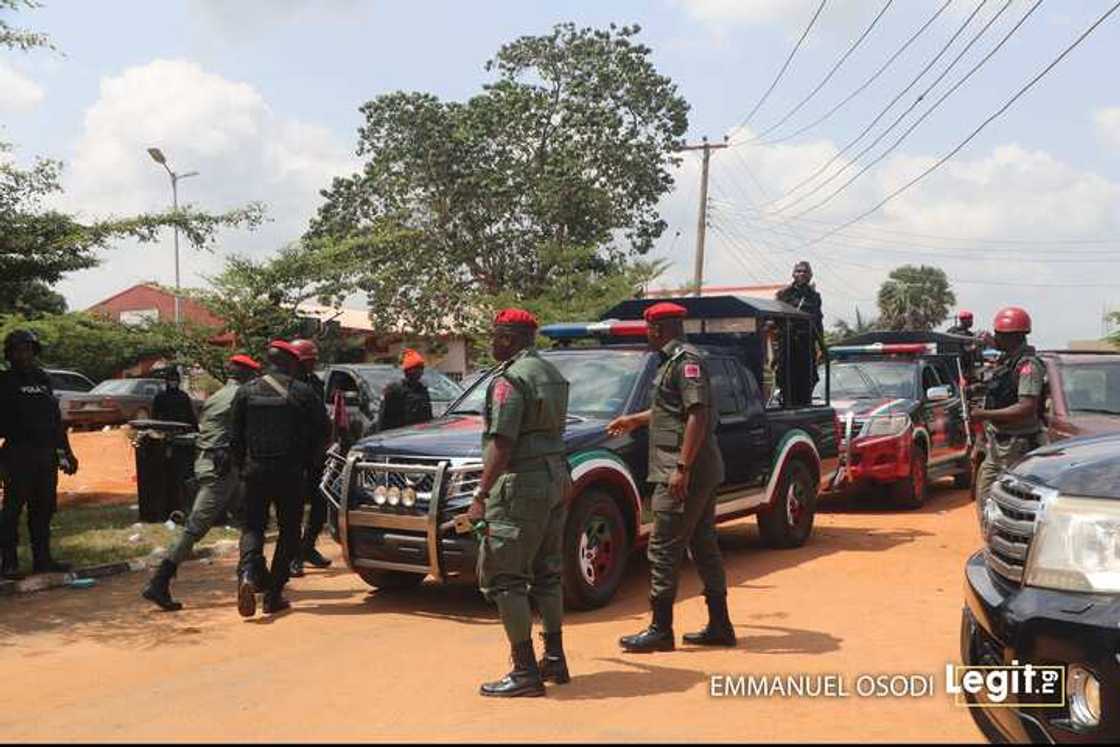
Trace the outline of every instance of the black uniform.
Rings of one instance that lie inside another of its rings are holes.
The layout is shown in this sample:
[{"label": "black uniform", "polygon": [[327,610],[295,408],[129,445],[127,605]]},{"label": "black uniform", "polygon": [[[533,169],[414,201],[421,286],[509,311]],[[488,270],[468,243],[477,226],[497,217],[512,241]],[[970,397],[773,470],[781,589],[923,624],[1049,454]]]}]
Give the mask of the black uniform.
[{"label": "black uniform", "polygon": [[432,407],[428,388],[420,380],[414,381],[405,378],[400,381],[388,385],[384,388],[378,421],[380,431],[430,421],[433,417]]},{"label": "black uniform", "polygon": [[[788,382],[792,390],[788,395],[789,405],[808,405],[811,399],[811,393],[819,378],[817,371],[815,348],[819,346],[823,353],[823,326],[822,297],[811,284],[800,285],[792,283],[776,293],[777,299],[809,314],[812,320],[811,339],[806,339],[794,332],[792,340],[783,339],[784,335],[779,336],[778,347],[777,379],[780,385],[787,381],[784,370],[786,358],[784,346],[789,346],[792,359],[799,359],[807,355],[810,361],[810,382],[800,381]],[[802,370],[799,366],[795,366],[794,371]]]},{"label": "black uniform", "polygon": [[303,534],[302,545],[303,554],[314,548],[315,542],[326,521],[327,509],[326,500],[319,491],[319,483],[325,463],[326,453],[330,440],[331,422],[326,410],[323,381],[313,373],[306,373],[303,380],[311,389],[316,403],[313,439],[313,459],[308,468],[305,493],[310,504],[310,509],[307,526]]},{"label": "black uniform", "polygon": [[173,389],[169,387],[154,397],[152,412],[152,417],[157,420],[172,421],[190,424],[194,430],[198,430],[198,421],[192,402],[188,394],[179,388]]},{"label": "black uniform", "polygon": [[973,337],[975,336],[971,329],[963,327],[958,325],[954,325],[947,330],[947,334]]},{"label": "black uniform", "polygon": [[317,409],[323,409],[320,402],[307,384],[293,379],[277,369],[270,369],[266,375],[242,385],[233,399],[231,455],[241,475],[245,515],[241,538],[239,571],[251,573],[261,587],[265,586],[263,547],[269,502],[275,503],[279,534],[272,562],[268,590],[278,595],[289,578],[291,560],[299,553],[301,515],[307,468],[313,463],[316,438]]},{"label": "black uniform", "polygon": [[74,460],[48,374],[38,366],[25,370],[0,371],[0,435],[6,440],[0,459],[6,473],[3,507],[0,517],[0,549],[13,555],[18,545],[18,522],[23,506],[27,505],[29,530],[35,567],[42,568],[50,563],[50,521],[57,507],[57,483],[60,452]]}]

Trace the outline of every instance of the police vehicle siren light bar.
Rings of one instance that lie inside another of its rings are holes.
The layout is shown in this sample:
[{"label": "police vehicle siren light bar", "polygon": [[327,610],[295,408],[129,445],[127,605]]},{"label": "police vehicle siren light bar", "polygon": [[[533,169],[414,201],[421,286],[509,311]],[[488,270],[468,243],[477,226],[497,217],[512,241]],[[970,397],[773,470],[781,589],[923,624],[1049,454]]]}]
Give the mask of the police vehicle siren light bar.
[{"label": "police vehicle siren light bar", "polygon": [[555,340],[565,340],[585,338],[620,337],[645,337],[647,333],[647,325],[645,321],[633,321],[605,320],[607,321],[561,323],[546,325],[540,328],[539,333],[547,338]]},{"label": "police vehicle siren light bar", "polygon": [[936,354],[937,348],[936,343],[875,343],[864,345],[834,346],[829,348],[829,353],[844,354],[869,354],[900,355],[907,354],[911,355],[930,354]]}]

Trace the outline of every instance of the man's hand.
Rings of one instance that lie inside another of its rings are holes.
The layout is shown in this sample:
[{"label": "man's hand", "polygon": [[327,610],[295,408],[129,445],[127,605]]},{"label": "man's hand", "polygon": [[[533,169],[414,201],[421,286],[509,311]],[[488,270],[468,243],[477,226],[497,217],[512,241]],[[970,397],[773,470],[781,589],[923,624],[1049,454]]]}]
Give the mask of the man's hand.
[{"label": "man's hand", "polygon": [[670,495],[679,502],[683,502],[687,496],[690,473],[689,470],[678,466],[670,478],[668,485]]},{"label": "man's hand", "polygon": [[628,415],[624,415],[614,419],[608,423],[606,430],[612,436],[618,436],[626,434],[637,427],[635,419]]},{"label": "man's hand", "polygon": [[969,411],[969,416],[972,420],[977,421],[983,421],[988,419],[988,411],[982,408],[977,408]]},{"label": "man's hand", "polygon": [[471,503],[467,513],[467,517],[472,523],[476,523],[480,521],[484,518],[485,508],[484,503],[481,498],[477,498]]}]

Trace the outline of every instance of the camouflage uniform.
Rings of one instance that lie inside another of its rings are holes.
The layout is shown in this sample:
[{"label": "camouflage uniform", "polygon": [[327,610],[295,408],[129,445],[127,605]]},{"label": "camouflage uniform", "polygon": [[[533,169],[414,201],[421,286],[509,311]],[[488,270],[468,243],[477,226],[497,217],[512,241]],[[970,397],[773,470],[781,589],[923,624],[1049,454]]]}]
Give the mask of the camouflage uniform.
[{"label": "camouflage uniform", "polygon": [[530,595],[540,612],[545,633],[560,632],[563,613],[562,579],[562,541],[566,512],[565,499],[571,484],[562,435],[566,424],[569,385],[556,368],[530,347],[501,365],[488,387],[484,417],[483,451],[497,434],[515,442],[508,470],[497,479],[485,501],[485,518],[489,530],[479,549],[478,578],[483,595],[496,603],[508,637],[513,645],[531,640]]},{"label": "camouflage uniform", "polygon": [[1040,414],[1045,387],[1045,366],[1030,346],[1024,346],[1020,351],[1010,358],[995,377],[989,389],[986,405],[987,409],[999,409],[1013,405],[1022,397],[1035,397],[1039,399],[1039,405],[1033,413],[1021,422],[1014,425],[985,423],[987,450],[978,472],[976,489],[978,511],[982,509],[990,488],[1002,470],[1012,465],[1029,452],[1045,442],[1043,426]]},{"label": "camouflage uniform", "polygon": [[[661,350],[663,361],[653,382],[649,445],[649,481],[655,483],[652,501],[655,521],[647,552],[651,570],[651,599],[675,600],[677,592],[680,566],[686,547],[690,549],[707,594],[726,594],[726,580],[715,529],[715,490],[724,478],[724,466],[715,435],[717,418],[712,406],[710,381],[705,362],[696,348],[680,340],[673,340]],[[669,494],[668,483],[680,458],[689,407],[703,406],[708,412],[708,434],[691,467],[686,499],[679,502]]]}]

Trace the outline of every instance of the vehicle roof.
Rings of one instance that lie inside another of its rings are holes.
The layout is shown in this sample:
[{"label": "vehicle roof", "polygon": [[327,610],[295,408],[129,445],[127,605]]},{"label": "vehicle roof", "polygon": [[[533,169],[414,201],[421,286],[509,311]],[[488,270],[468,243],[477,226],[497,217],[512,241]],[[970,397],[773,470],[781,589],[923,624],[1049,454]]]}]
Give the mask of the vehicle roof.
[{"label": "vehicle roof", "polygon": [[44,371],[48,373],[76,375],[80,376],[84,378],[88,379],[89,377],[79,371],[66,369],[46,368],[45,367]]},{"label": "vehicle roof", "polygon": [[736,296],[710,296],[704,297],[692,296],[675,298],[631,299],[620,303],[604,312],[600,319],[635,320],[642,320],[645,309],[657,303],[670,302],[687,308],[689,319],[716,319],[739,318],[783,318],[810,319],[809,315],[788,304],[772,299]]},{"label": "vehicle roof", "polygon": [[879,343],[889,344],[896,343],[933,343],[950,348],[976,344],[980,343],[979,338],[931,331],[900,330],[902,331],[874,331],[868,332],[844,339],[838,345],[861,345]]},{"label": "vehicle roof", "polygon": [[1074,350],[1043,350],[1041,351],[1036,351],[1039,356],[1058,359],[1065,363],[1086,363],[1095,362],[1101,359],[1114,358],[1120,359],[1120,351],[1096,351]]}]

